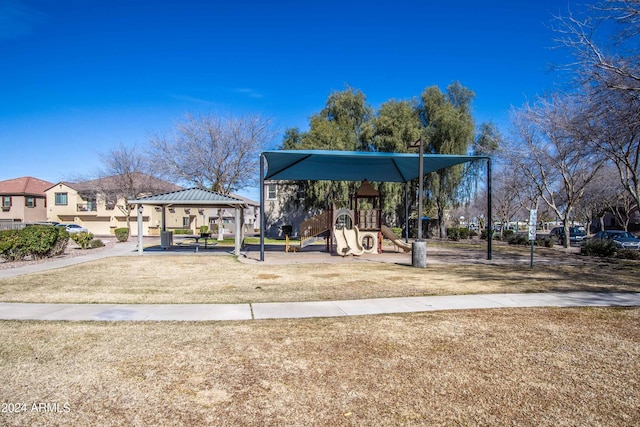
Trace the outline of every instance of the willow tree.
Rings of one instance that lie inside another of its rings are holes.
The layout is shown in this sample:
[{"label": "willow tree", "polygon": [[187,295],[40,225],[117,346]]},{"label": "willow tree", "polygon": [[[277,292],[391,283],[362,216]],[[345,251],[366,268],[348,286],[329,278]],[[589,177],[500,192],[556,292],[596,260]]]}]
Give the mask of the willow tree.
[{"label": "willow tree", "polygon": [[[444,94],[437,86],[428,87],[424,90],[417,108],[418,115],[424,128],[423,133],[426,154],[436,154],[467,155],[474,139],[474,123],[471,111],[471,103],[475,95],[472,91],[463,86],[458,81],[449,86]],[[446,236],[445,210],[457,205],[466,190],[465,170],[464,165],[457,165],[428,174],[425,179],[425,192],[426,198],[436,212],[440,237]]]},{"label": "willow tree", "polygon": [[[311,117],[308,132],[301,132],[297,129],[287,129],[281,148],[287,149],[359,151],[368,149],[368,145],[363,138],[364,125],[371,119],[373,109],[367,104],[365,95],[361,91],[348,87],[344,90],[335,92],[330,94],[323,109]],[[308,208],[324,209],[329,201],[344,205],[348,200],[349,194],[355,190],[355,183],[344,181],[307,181],[303,184],[306,192],[305,203]]]},{"label": "willow tree", "polygon": [[[382,104],[376,114],[367,124],[363,133],[363,139],[369,142],[371,151],[404,153],[408,151],[408,144],[418,139],[420,135],[420,123],[412,102],[391,100]],[[404,203],[404,185],[399,183],[379,183],[378,188],[383,195],[383,214],[385,223],[397,225],[404,222],[405,218]]]}]

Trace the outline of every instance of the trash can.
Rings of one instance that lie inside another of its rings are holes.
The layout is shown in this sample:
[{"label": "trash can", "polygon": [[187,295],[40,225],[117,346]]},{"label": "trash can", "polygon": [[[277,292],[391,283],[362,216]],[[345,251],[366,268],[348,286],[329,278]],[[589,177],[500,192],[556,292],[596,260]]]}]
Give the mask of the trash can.
[{"label": "trash can", "polygon": [[427,242],[423,240],[417,240],[412,243],[412,266],[420,268],[426,268],[427,264]]},{"label": "trash can", "polygon": [[161,234],[161,248],[166,250],[166,249],[170,248],[173,244],[173,232],[171,231],[162,231]]},{"label": "trash can", "polygon": [[281,228],[282,232],[285,237],[288,236],[290,237],[292,232],[292,226],[290,225],[282,225]]}]

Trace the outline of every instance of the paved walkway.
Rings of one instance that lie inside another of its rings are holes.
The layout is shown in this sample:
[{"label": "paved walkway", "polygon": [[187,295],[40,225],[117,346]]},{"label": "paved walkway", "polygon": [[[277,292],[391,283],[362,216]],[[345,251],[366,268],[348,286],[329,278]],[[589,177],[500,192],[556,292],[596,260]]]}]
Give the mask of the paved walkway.
[{"label": "paved walkway", "polygon": [[388,298],[356,300],[306,302],[237,304],[48,304],[0,303],[0,320],[113,321],[214,321],[333,317],[437,311],[447,310],[519,307],[567,307],[640,306],[640,293],[604,293],[570,292],[564,293],[493,294],[420,297]]},{"label": "paved walkway", "polygon": [[[610,293],[568,292],[564,293],[491,294],[421,297],[385,298],[358,300],[242,304],[54,304],[32,303],[0,303],[0,320],[51,320],[74,321],[218,321],[299,318],[330,317],[423,312],[444,310],[525,307],[640,306],[640,293]],[[12,269],[0,270],[0,278],[33,273],[59,268],[107,257],[137,255],[135,242],[117,243],[107,250],[76,257],[51,261]],[[145,249],[145,254],[156,255],[177,254],[173,251],[157,251]],[[341,257],[331,257],[325,254],[325,258],[341,262],[346,261]],[[278,260],[287,257],[279,254]]]}]

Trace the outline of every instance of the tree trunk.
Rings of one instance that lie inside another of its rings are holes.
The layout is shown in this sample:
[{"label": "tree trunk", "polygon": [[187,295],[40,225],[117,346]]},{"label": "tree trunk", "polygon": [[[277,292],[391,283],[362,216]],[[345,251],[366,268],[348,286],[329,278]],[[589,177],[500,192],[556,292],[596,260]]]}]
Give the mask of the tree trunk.
[{"label": "tree trunk", "polygon": [[440,204],[437,208],[438,217],[439,235],[440,238],[445,238],[446,236],[446,222],[444,216],[444,209]]},{"label": "tree trunk", "polygon": [[221,242],[224,238],[224,234],[223,219],[222,217],[223,211],[222,209],[218,209],[218,236],[217,240]]}]

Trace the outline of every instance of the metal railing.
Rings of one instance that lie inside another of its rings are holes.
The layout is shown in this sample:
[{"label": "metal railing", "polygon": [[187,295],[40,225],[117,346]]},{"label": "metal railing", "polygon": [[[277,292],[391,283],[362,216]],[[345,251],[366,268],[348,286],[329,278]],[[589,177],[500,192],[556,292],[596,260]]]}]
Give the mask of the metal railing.
[{"label": "metal railing", "polygon": [[332,220],[330,211],[327,211],[303,221],[300,227],[301,249],[319,240],[319,236],[330,229]]},{"label": "metal railing", "polygon": [[92,211],[91,212],[97,211],[97,205],[94,203],[78,203],[77,206],[77,211],[82,212]]}]

